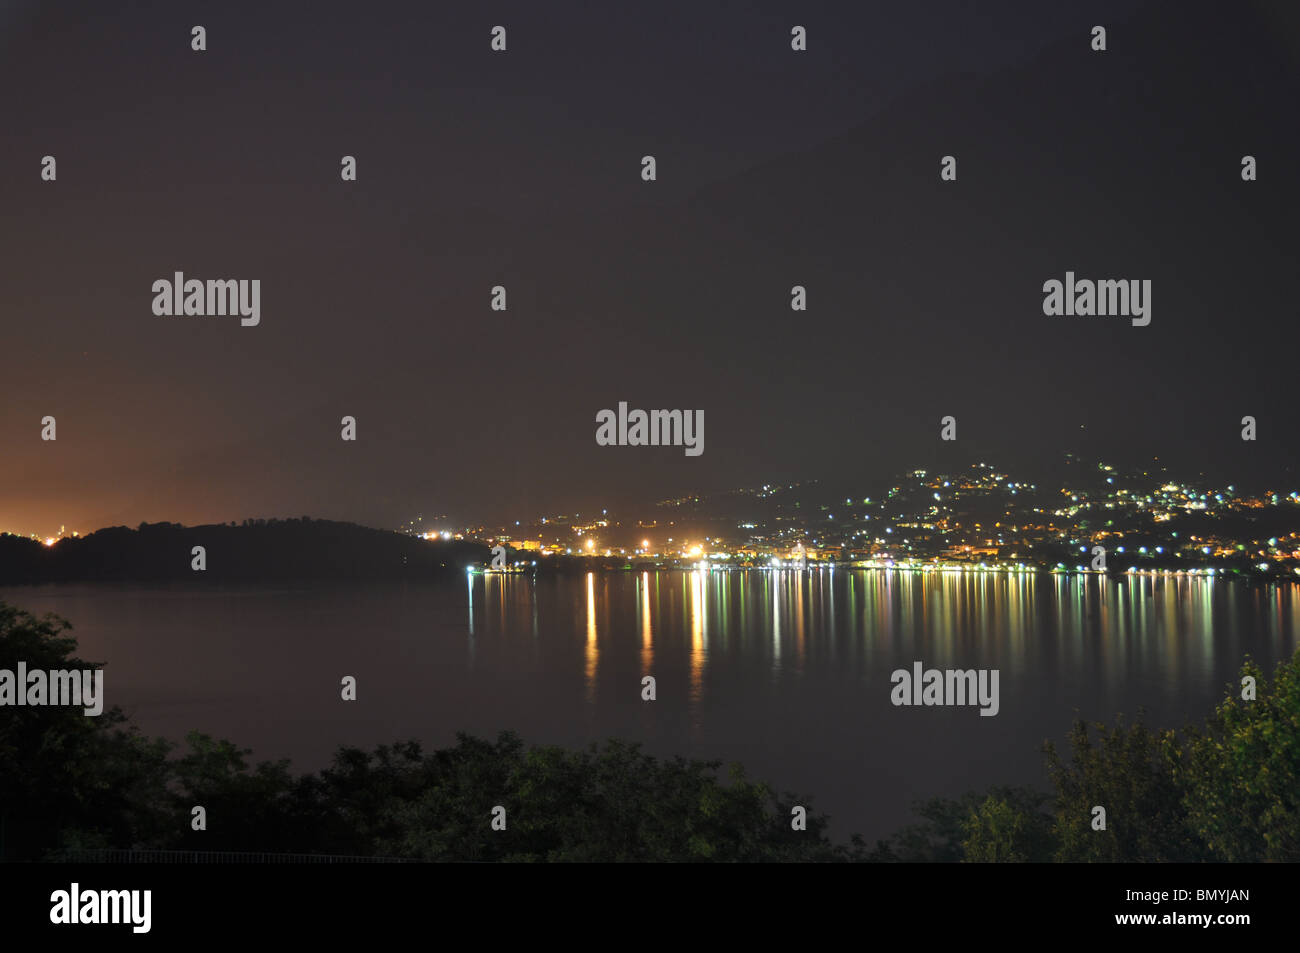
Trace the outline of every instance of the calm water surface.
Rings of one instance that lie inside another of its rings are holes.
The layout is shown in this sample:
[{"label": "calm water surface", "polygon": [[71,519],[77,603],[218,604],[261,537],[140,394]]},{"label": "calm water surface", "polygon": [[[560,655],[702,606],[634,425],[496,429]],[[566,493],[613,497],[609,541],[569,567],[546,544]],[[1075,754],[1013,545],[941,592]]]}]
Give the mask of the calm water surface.
[{"label": "calm water surface", "polygon": [[[1075,713],[1092,721],[1145,708],[1151,724],[1173,726],[1208,713],[1249,653],[1270,667],[1294,651],[1300,626],[1300,585],[1248,587],[1196,578],[902,573],[839,569],[803,571],[609,573],[560,577],[480,576],[425,585],[303,588],[169,589],[82,585],[0,588],[0,599],[33,612],[55,611],[72,622],[82,658],[106,662],[107,704],[121,706],[142,730],[179,740],[190,728],[229,738],[265,759],[291,758],[299,770],[323,768],[339,744],[367,746],[415,737],[431,748],[453,743],[457,730],[487,736],[512,728],[529,741],[578,746],[613,735],[643,742],[649,753],[743,762],[751,775],[802,794],[833,817],[835,835],[883,836],[909,820],[912,801],[1002,783],[1045,784],[1040,747],[1044,738],[1062,739]],[[1000,714],[981,718],[977,708],[893,707],[890,674],[919,660],[927,667],[1000,669]],[[344,674],[358,678],[358,701],[339,699]],[[657,678],[657,701],[641,701],[641,677]]]}]

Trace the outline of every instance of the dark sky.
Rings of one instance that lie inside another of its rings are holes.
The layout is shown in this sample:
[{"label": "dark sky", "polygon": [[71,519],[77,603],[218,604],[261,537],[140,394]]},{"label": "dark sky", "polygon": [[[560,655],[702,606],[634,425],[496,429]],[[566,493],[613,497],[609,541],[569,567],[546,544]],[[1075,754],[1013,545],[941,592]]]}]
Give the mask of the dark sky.
[{"label": "dark sky", "polygon": [[[1150,459],[1295,490],[1297,299],[1297,18],[1288,4],[1087,2],[717,3],[168,3],[0,3],[0,89],[5,89],[0,174],[0,530],[43,533],[158,520],[196,522],[307,514],[391,527],[421,512],[501,521],[776,480],[861,475],[986,458],[1014,468],[1073,449],[1124,462]],[[180,270],[189,277],[260,279],[262,324],[245,329],[236,318],[154,316],[151,283]],[[1043,315],[1041,284],[1070,270],[1082,277],[1152,280],[1152,322]],[[597,447],[594,416],[623,399],[633,407],[704,409],[706,449]],[[939,182],[939,157],[958,157],[958,182]],[[939,418],[958,417],[958,442],[939,443]],[[1240,181],[1241,155],[1258,156],[1259,182]],[[1088,49],[1093,24],[1109,27],[1107,53]],[[1259,442],[1239,440],[1242,415],[1259,418]],[[509,52],[491,53],[489,29],[507,26]],[[789,310],[791,285],[808,287],[809,311]],[[788,48],[794,23],[809,28],[807,53]],[[358,157],[358,182],[339,180],[342,155]],[[338,439],[343,414],[358,418],[358,442]],[[658,182],[640,181],[643,154],[658,158]],[[489,290],[505,285],[510,310],[491,312]],[[208,51],[190,51],[192,25],[207,27]],[[40,181],[40,158],[57,157],[58,181]],[[58,441],[40,441],[40,419],[57,417]]]}]

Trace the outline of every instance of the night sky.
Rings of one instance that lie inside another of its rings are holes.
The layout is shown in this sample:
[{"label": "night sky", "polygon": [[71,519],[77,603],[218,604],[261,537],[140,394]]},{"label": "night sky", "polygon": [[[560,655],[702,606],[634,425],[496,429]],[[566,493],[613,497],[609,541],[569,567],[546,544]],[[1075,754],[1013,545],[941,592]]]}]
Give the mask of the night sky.
[{"label": "night sky", "polygon": [[[189,523],[302,514],[392,527],[420,513],[502,521],[783,480],[853,476],[987,460],[1013,471],[1072,449],[1122,464],[1148,460],[1288,491],[1300,487],[1297,402],[1300,23],[1294,4],[1078,2],[920,3],[190,3],[0,3],[0,203],[0,531],[41,534],[161,519]],[[237,317],[156,317],[151,284],[178,271],[189,277],[261,279],[261,325],[242,328]],[[596,412],[622,402],[638,408],[704,409],[706,451],[596,446]],[[1152,319],[1044,316],[1042,284],[1069,271],[1081,277],[1152,280]],[[940,417],[957,416],[958,441],[940,443]],[[790,50],[792,25],[808,27],[808,52]],[[792,285],[808,287],[808,311],[790,311]],[[958,181],[940,182],[939,160],[957,156]],[[1108,51],[1090,50],[1092,25],[1108,27]],[[1245,414],[1259,419],[1258,442],[1239,439]],[[1244,154],[1257,156],[1259,181],[1240,180]],[[358,181],[340,180],[341,156],[357,157]],[[57,182],[40,180],[41,156],[57,157]],[[488,48],[495,24],[507,27],[508,52]],[[507,287],[508,311],[490,310],[490,288]],[[357,418],[358,441],[339,440],[343,415]],[[207,27],[207,52],[189,48],[194,24]],[[43,416],[57,417],[58,441],[40,440]],[[644,154],[656,156],[658,181],[641,181]]]}]

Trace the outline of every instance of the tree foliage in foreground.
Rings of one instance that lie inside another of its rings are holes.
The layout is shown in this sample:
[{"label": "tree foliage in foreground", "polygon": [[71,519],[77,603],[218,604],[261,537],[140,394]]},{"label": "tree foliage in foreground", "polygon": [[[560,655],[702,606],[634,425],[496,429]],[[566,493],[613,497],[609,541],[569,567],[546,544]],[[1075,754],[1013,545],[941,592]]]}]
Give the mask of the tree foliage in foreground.
[{"label": "tree foliage in foreground", "polygon": [[[1219,862],[1300,861],[1300,651],[1278,665],[1271,683],[1253,661],[1246,659],[1240,680],[1254,679],[1255,698],[1243,699],[1243,682],[1229,685],[1224,700],[1202,725],[1154,733],[1139,719],[1130,725],[1120,716],[1113,725],[1075,722],[1068,736],[1068,756],[1062,756],[1050,742],[1043,746],[1052,793],[1002,788],[956,800],[934,799],[915,808],[923,820],[877,845],[871,856],[880,860],[1121,862],[1215,861]],[[1105,829],[1095,827],[1096,807],[1105,808]]]},{"label": "tree foliage in foreground", "polygon": [[1279,666],[1270,685],[1258,667],[1248,659],[1241,677],[1255,679],[1258,698],[1244,701],[1239,686],[1230,686],[1227,696],[1202,729],[1189,729],[1181,745],[1171,747],[1170,762],[1188,822],[1217,861],[1300,861],[1300,650],[1292,660]]}]

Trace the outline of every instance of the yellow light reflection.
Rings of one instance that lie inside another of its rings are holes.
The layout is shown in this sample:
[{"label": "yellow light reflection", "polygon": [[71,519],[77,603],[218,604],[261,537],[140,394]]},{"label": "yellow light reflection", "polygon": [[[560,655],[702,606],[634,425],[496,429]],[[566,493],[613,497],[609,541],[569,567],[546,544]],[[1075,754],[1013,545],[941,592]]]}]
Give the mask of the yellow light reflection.
[{"label": "yellow light reflection", "polygon": [[693,702],[700,702],[702,695],[702,672],[705,650],[704,589],[704,576],[702,572],[691,572],[691,605],[692,609],[691,628],[692,647],[690,660],[691,676],[691,697]]},{"label": "yellow light reflection", "polygon": [[594,590],[594,573],[590,572],[587,575],[587,620],[586,665],[585,676],[588,702],[594,702],[599,649],[598,651],[596,613]]},{"label": "yellow light reflection", "polygon": [[653,662],[652,634],[649,591],[649,572],[643,572],[641,579],[641,592],[640,607],[642,642],[642,652],[641,657],[643,674],[648,674]]}]

